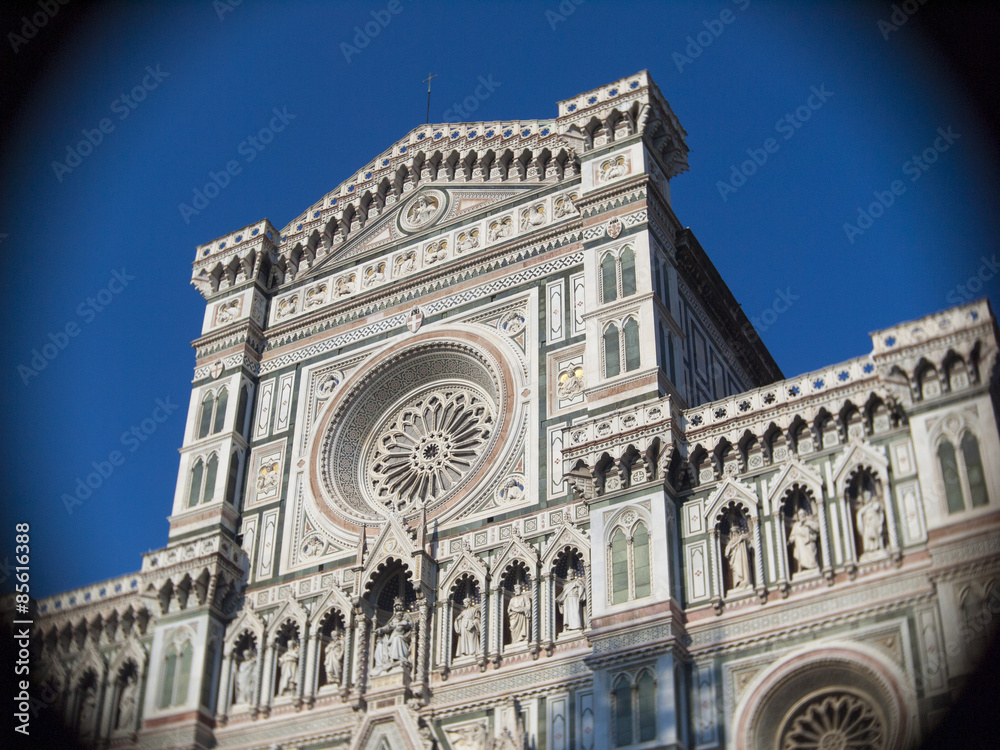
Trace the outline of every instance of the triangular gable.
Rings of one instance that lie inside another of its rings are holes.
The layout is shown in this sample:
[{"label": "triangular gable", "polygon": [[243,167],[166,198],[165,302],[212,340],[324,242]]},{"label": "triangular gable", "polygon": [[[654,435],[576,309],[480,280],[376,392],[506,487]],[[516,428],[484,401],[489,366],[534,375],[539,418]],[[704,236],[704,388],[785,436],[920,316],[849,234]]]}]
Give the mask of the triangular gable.
[{"label": "triangular gable", "polygon": [[537,571],[540,562],[537,550],[532,546],[525,542],[516,529],[512,529],[511,538],[497,559],[490,572],[493,579],[498,579],[507,566],[517,559],[527,564],[529,570]]},{"label": "triangular gable", "polygon": [[717,516],[725,505],[731,502],[735,502],[742,505],[748,512],[751,517],[756,516],[756,509],[760,506],[760,501],[754,489],[742,482],[728,477],[711,496],[706,504],[706,508],[704,516],[711,526],[717,520]]},{"label": "triangular gable", "polygon": [[367,713],[349,748],[353,750],[382,750],[387,747],[397,750],[424,750],[424,745],[421,737],[417,718],[406,708],[397,707],[386,713]]},{"label": "triangular gable", "polygon": [[259,646],[263,642],[267,628],[266,624],[260,615],[253,607],[248,598],[239,614],[228,626],[224,643],[226,651],[231,650],[238,638],[244,631],[248,631],[257,636]]},{"label": "triangular gable", "polygon": [[309,619],[309,615],[305,608],[295,599],[290,597],[281,604],[278,609],[266,617],[267,627],[269,634],[273,636],[282,624],[290,620],[299,625],[299,629],[300,637],[304,636],[306,625]]},{"label": "triangular gable", "polygon": [[93,644],[88,639],[83,648],[81,654],[73,668],[71,680],[69,687],[72,689],[76,688],[80,680],[87,670],[92,668],[96,673],[98,684],[104,679],[105,671],[107,666],[105,661]]},{"label": "triangular gable", "polygon": [[833,471],[833,479],[838,495],[842,495],[846,487],[846,483],[857,467],[861,466],[869,466],[879,474],[884,482],[887,477],[888,462],[884,454],[884,448],[875,448],[866,441],[852,444],[836,464]]},{"label": "triangular gable", "polygon": [[480,583],[481,591],[485,591],[487,579],[489,572],[486,566],[477,556],[472,553],[467,541],[463,546],[460,555],[451,566],[440,587],[443,596],[447,596],[451,587],[460,575],[470,574]]},{"label": "triangular gable", "polygon": [[148,655],[146,650],[138,640],[131,634],[124,645],[113,658],[109,667],[109,674],[112,678],[116,677],[118,672],[125,663],[130,659],[135,661],[140,675],[144,673],[146,660]]},{"label": "triangular gable", "polygon": [[330,610],[335,609],[340,612],[346,624],[349,620],[353,607],[350,601],[338,587],[334,586],[311,608],[314,621],[320,621]]},{"label": "triangular gable", "polygon": [[562,522],[558,528],[554,537],[550,540],[542,554],[542,566],[544,570],[550,569],[560,552],[568,547],[580,552],[584,559],[584,564],[589,567],[590,559],[590,537],[569,520],[568,514],[564,513]]},{"label": "triangular gable", "polygon": [[822,477],[811,468],[793,457],[783,468],[773,480],[768,484],[768,500],[772,509],[788,489],[796,484],[805,485],[812,490],[817,501],[821,501],[823,484]]},{"label": "triangular gable", "polygon": [[390,513],[386,515],[387,521],[383,526],[373,545],[369,546],[369,552],[366,556],[361,580],[367,583],[378,568],[389,558],[399,559],[410,570],[414,586],[420,579],[420,572],[413,563],[412,558],[415,552],[419,552],[410,533],[405,528],[395,514]]}]

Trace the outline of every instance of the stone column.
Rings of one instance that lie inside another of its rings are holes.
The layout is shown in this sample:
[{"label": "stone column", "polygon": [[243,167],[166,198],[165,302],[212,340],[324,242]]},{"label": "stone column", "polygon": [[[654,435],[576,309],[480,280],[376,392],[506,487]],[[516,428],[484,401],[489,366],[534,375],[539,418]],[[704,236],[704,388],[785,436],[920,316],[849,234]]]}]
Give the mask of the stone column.
[{"label": "stone column", "polygon": [[490,590],[490,600],[492,603],[493,617],[491,619],[494,627],[490,628],[489,649],[488,656],[495,664],[499,664],[500,652],[502,648],[503,633],[502,588],[498,585]]},{"label": "stone column", "polygon": [[418,680],[420,685],[421,698],[425,697],[428,687],[428,675],[430,664],[430,631],[431,625],[430,604],[426,596],[420,596],[418,603],[420,615],[420,630],[418,634],[419,642]]},{"label": "stone column", "polygon": [[784,509],[784,505],[779,501],[777,512],[775,516],[776,520],[776,526],[775,537],[777,541],[778,567],[778,584],[786,594],[792,576],[790,568]]},{"label": "stone column", "polygon": [[717,613],[721,613],[722,600],[725,594],[724,587],[724,578],[722,574],[720,542],[718,530],[717,526],[713,526],[709,533],[710,535],[710,548],[709,561],[710,577],[712,592],[712,600]]},{"label": "stone column", "polygon": [[233,667],[233,656],[232,649],[226,649],[223,653],[220,681],[220,691],[216,698],[216,713],[221,723],[225,723],[228,715],[231,703],[231,686]]},{"label": "stone column", "polygon": [[816,503],[816,513],[819,521],[820,529],[820,540],[823,570],[823,573],[829,585],[833,584],[834,578],[830,534],[828,527],[826,508],[821,495],[820,499]]},{"label": "stone column", "polygon": [[304,627],[303,632],[299,640],[300,644],[300,652],[297,667],[295,701],[297,708],[302,705],[305,688],[305,681],[307,673],[307,666],[310,660],[314,659],[314,649],[310,647],[311,635],[309,630],[308,622]]},{"label": "stone column", "polygon": [[311,634],[310,639],[311,644],[309,652],[309,660],[306,671],[306,683],[308,688],[305,694],[305,699],[308,706],[312,707],[316,695],[318,690],[318,677],[320,665],[323,658],[322,650],[323,638],[321,629],[317,627],[315,632]]}]

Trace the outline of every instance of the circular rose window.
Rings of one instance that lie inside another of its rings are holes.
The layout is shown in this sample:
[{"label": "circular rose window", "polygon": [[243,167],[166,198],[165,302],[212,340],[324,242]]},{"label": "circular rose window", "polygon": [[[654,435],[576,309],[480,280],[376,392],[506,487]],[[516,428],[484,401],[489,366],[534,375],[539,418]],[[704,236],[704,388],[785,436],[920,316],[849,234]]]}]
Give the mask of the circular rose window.
[{"label": "circular rose window", "polygon": [[500,351],[482,338],[456,331],[413,336],[412,343],[375,358],[363,371],[349,380],[322,417],[319,439],[314,443],[311,479],[314,497],[325,517],[350,530],[382,522],[388,512],[407,517],[426,509],[429,517],[440,515],[470,496],[481,481],[491,482],[498,470],[497,460],[511,431],[512,409],[507,405],[514,388]]}]

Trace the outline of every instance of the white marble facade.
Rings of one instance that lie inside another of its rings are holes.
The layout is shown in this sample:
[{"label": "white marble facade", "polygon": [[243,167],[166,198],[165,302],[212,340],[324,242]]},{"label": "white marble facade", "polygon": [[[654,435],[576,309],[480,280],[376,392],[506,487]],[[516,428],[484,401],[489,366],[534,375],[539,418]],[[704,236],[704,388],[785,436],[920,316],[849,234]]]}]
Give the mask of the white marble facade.
[{"label": "white marble facade", "polygon": [[1000,443],[990,385],[996,378],[995,320],[985,300],[872,334],[872,352],[816,372],[785,379],[725,287],[705,271],[705,252],[669,207],[669,180],[688,168],[683,129],[647,72],[559,102],[554,120],[419,126],[280,230],[263,220],[197,248],[192,281],[207,301],[166,547],[144,556],[140,572],[41,601],[37,635],[55,704],[87,744],[116,747],[515,748],[532,750],[836,746],[907,747],[932,727],[985,646],[1000,604],[1000,481]]}]

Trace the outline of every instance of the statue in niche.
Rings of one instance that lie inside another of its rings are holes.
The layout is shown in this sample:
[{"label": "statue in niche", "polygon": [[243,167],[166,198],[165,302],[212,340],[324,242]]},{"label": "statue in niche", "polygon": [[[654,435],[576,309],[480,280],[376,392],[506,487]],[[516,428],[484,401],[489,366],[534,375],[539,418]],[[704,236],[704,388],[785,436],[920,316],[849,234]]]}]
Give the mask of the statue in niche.
[{"label": "statue in niche", "polygon": [[860,495],[862,499],[856,513],[856,519],[862,539],[863,549],[862,559],[879,554],[884,548],[884,537],[886,524],[884,509],[880,501],[869,488],[865,487]]},{"label": "statue in niche", "polygon": [[466,596],[463,601],[463,608],[455,620],[454,629],[458,636],[458,643],[457,656],[473,656],[479,653],[481,645],[479,613],[471,598]]},{"label": "statue in niche", "polygon": [[479,234],[479,229],[473,229],[468,232],[464,232],[458,236],[457,250],[460,254],[479,247],[479,242],[478,238]]},{"label": "statue in niche", "polygon": [[398,597],[393,604],[393,614],[387,624],[377,629],[376,634],[377,639],[374,654],[374,665],[372,671],[372,676],[378,676],[398,668],[405,670],[410,667],[410,645],[412,626],[404,610],[402,601]]},{"label": "statue in niche", "polygon": [[563,586],[562,590],[556,599],[557,604],[559,604],[563,615],[564,631],[579,630],[583,628],[582,605],[586,598],[586,588],[582,576],[573,575]]},{"label": "statue in niche", "polygon": [[365,274],[364,284],[365,288],[371,288],[385,281],[385,264],[381,263],[368,269]]},{"label": "statue in niche", "polygon": [[529,594],[524,591],[521,583],[515,583],[513,587],[513,594],[508,601],[507,612],[512,645],[527,641],[529,636],[529,626],[531,607],[531,600]]},{"label": "statue in niche", "polygon": [[337,299],[353,293],[355,289],[355,285],[354,283],[355,277],[352,273],[352,276],[340,278],[336,283],[335,292]]},{"label": "statue in niche", "polygon": [[256,484],[259,496],[266,496],[272,494],[278,489],[279,477],[280,463],[274,462],[269,465],[263,466],[260,470]]},{"label": "statue in niche", "polygon": [[615,159],[610,160],[602,164],[600,170],[600,180],[604,182],[624,176],[627,172],[626,160],[624,156],[620,156]]},{"label": "statue in niche", "polygon": [[94,686],[89,686],[83,690],[81,698],[81,706],[79,716],[79,729],[82,736],[92,736],[95,730],[94,723],[96,712],[96,690]]},{"label": "statue in niche", "polygon": [[293,694],[297,687],[297,676],[299,660],[299,646],[296,640],[292,639],[288,641],[286,650],[282,654],[279,659],[279,682],[277,692],[279,696],[284,695]]},{"label": "statue in niche", "polygon": [[557,392],[560,398],[565,399],[570,399],[576,397],[584,391],[583,366],[576,366],[567,369],[560,373],[558,379]]},{"label": "statue in niche", "polygon": [[237,670],[236,683],[236,698],[235,702],[238,704],[248,704],[252,703],[256,686],[256,658],[251,649],[247,647],[242,653],[242,658]]},{"label": "statue in niche", "polygon": [[576,208],[573,202],[576,194],[572,194],[556,200],[554,211],[555,218],[560,218],[577,213]]},{"label": "statue in niche", "polygon": [[413,271],[415,267],[415,256],[413,252],[410,252],[405,255],[397,257],[395,264],[395,271],[394,275],[398,276],[402,274],[409,273]]},{"label": "statue in niche", "polygon": [[324,666],[327,683],[332,684],[339,685],[342,678],[342,666],[345,647],[344,638],[342,634],[334,631],[326,647],[324,662]]},{"label": "statue in niche", "polygon": [[490,226],[488,234],[488,241],[493,242],[511,236],[513,231],[511,219],[508,217],[495,222]]},{"label": "statue in niche", "polygon": [[443,240],[438,243],[433,243],[426,248],[425,253],[425,263],[428,265],[447,258],[447,241]]},{"label": "statue in niche", "polygon": [[795,519],[789,532],[788,538],[793,547],[792,553],[800,571],[813,570],[819,568],[819,523],[815,516],[811,515],[803,508],[799,508],[796,513]]},{"label": "statue in niche", "polygon": [[125,678],[121,688],[119,706],[117,725],[118,728],[128,728],[134,726],[136,715],[136,711],[138,687],[138,679],[134,674]]},{"label": "statue in niche", "polygon": [[725,554],[728,561],[732,577],[732,589],[740,589],[752,585],[750,562],[750,555],[751,543],[749,530],[744,526],[733,523],[725,549]]},{"label": "statue in niche", "polygon": [[327,286],[324,284],[312,289],[307,292],[304,306],[307,309],[324,304]]},{"label": "statue in niche", "polygon": [[438,208],[438,204],[437,200],[434,196],[418,195],[407,211],[407,219],[409,224],[414,227],[418,227],[428,223],[432,219]]},{"label": "statue in niche", "polygon": [[486,750],[487,746],[487,736],[486,727],[481,724],[474,724],[474,725],[462,727],[455,730],[446,730],[450,745],[453,750]]}]

